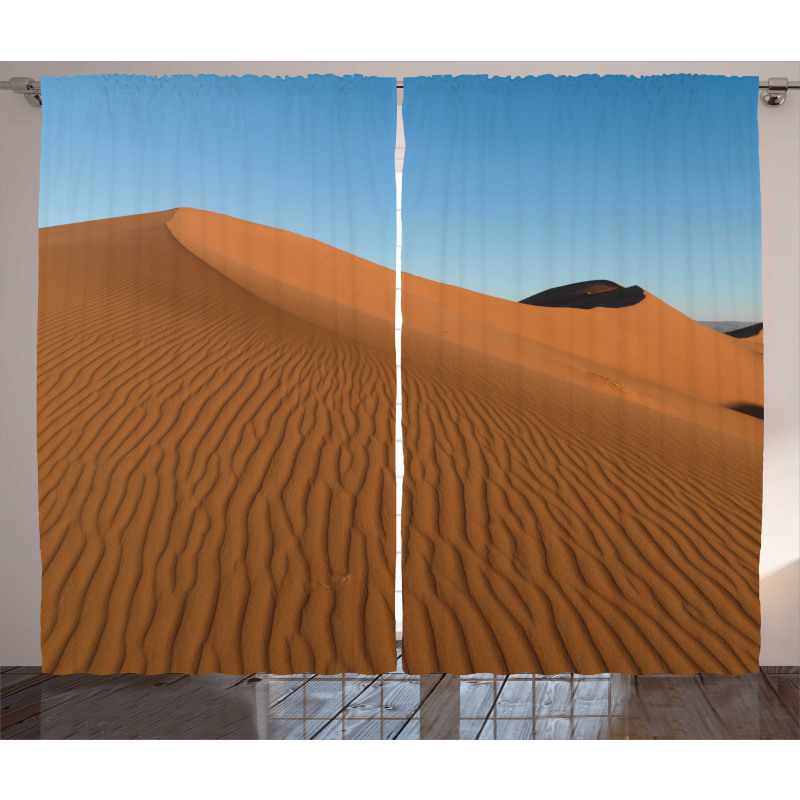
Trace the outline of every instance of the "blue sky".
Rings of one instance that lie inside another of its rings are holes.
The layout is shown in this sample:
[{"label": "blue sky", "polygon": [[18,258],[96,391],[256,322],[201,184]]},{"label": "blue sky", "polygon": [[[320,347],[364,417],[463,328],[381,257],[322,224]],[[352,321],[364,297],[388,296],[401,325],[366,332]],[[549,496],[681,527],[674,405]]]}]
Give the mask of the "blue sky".
[{"label": "blue sky", "polygon": [[40,212],[40,227],[188,206],[218,212],[309,236],[391,268],[395,267],[395,192],[394,163],[397,107],[394,78],[316,76],[309,78],[174,76],[163,79],[142,76],[98,75],[72,78],[42,78],[43,112]]},{"label": "blue sky", "polygon": [[624,285],[638,284],[695,319],[761,321],[760,216],[756,78],[673,75],[639,79],[621,76],[548,77],[515,79],[469,76],[405,79],[403,118],[406,146],[403,176],[403,269],[417,275],[515,301],[554,286],[596,278],[610,279]]}]

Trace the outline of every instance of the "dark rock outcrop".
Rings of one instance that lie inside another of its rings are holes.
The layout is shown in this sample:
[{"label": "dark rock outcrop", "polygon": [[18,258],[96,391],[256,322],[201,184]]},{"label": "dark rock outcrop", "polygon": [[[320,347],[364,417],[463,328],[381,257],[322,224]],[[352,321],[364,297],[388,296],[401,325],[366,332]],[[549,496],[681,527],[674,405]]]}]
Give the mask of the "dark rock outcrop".
[{"label": "dark rock outcrop", "polygon": [[757,323],[734,330],[726,332],[726,335],[741,339],[749,338],[756,335],[763,330],[763,323]]},{"label": "dark rock outcrop", "polygon": [[644,291],[640,286],[636,285],[625,287],[608,280],[591,280],[557,287],[538,293],[520,301],[525,304],[547,307],[563,307],[587,309],[600,307],[613,308],[619,308],[633,305],[642,301],[645,296]]}]

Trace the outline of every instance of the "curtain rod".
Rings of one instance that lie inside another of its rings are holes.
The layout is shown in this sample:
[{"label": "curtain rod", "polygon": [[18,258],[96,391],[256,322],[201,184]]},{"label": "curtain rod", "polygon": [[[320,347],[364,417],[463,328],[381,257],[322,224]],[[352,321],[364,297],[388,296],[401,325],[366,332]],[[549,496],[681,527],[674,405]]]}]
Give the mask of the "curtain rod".
[{"label": "curtain rod", "polygon": [[[759,81],[759,87],[762,91],[760,95],[762,101],[765,105],[773,107],[783,105],[789,89],[800,89],[800,81],[790,81],[785,78],[771,78],[766,81]],[[30,78],[20,78],[16,77],[5,81],[0,81],[0,90],[9,90],[24,96],[29,104],[36,107],[42,107],[41,92],[41,82]],[[403,90],[402,80],[397,80],[397,90]]]}]

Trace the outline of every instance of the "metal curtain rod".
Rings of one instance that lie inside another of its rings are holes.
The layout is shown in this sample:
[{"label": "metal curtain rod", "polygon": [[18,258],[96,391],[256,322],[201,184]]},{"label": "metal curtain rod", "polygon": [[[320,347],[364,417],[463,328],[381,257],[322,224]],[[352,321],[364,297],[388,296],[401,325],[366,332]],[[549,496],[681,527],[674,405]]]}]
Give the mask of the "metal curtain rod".
[{"label": "metal curtain rod", "polygon": [[[800,81],[790,81],[785,78],[771,78],[766,81],[759,81],[759,87],[761,91],[760,96],[763,103],[768,106],[773,107],[782,105],[785,101],[789,89],[800,89]],[[13,91],[24,96],[29,104],[36,107],[42,107],[41,90],[41,82],[30,78],[22,78],[17,77],[4,81],[0,81],[0,89]],[[403,90],[402,80],[397,80],[397,90]]]}]

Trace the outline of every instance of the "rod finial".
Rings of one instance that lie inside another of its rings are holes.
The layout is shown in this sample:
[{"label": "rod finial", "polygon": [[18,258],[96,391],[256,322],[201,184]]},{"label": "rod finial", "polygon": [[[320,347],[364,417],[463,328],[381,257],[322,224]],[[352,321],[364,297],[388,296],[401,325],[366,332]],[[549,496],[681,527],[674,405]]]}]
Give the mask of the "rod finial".
[{"label": "rod finial", "polygon": [[762,103],[769,107],[774,107],[782,105],[785,101],[787,96],[789,85],[788,79],[784,78],[770,78],[767,83],[767,87],[762,90],[760,95]]},{"label": "rod finial", "polygon": [[40,83],[31,78],[17,77],[13,77],[6,81],[0,81],[0,88],[13,91],[15,93],[23,95],[28,103],[33,106],[38,108],[42,107]]}]

